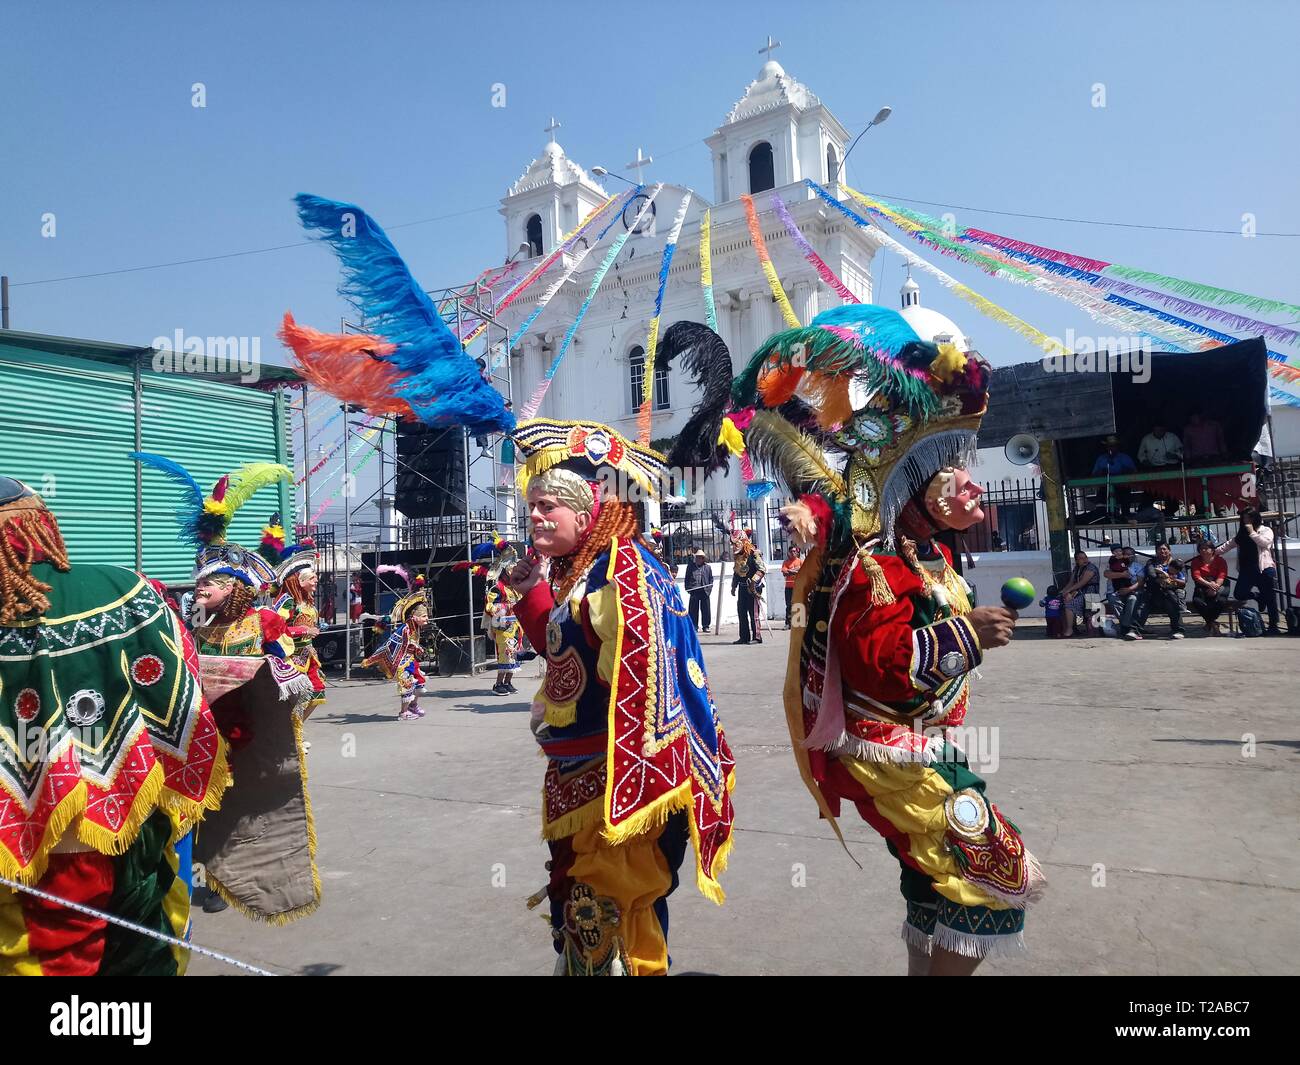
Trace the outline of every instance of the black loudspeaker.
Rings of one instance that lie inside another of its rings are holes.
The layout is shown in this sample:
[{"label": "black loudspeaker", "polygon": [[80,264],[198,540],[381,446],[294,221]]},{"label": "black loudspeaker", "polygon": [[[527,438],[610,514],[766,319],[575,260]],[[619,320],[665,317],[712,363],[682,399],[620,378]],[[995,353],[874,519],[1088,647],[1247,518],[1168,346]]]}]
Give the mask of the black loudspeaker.
[{"label": "black loudspeaker", "polygon": [[465,483],[465,441],[463,429],[440,430],[399,420],[396,444],[397,475],[395,481],[395,505],[398,512],[409,518],[427,518],[466,512]]}]

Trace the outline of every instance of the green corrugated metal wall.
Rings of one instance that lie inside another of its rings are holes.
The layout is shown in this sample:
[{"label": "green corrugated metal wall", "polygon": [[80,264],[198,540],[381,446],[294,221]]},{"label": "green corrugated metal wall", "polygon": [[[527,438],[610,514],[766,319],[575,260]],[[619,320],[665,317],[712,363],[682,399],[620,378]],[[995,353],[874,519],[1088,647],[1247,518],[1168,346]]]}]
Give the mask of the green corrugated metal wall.
[{"label": "green corrugated metal wall", "polygon": [[[41,492],[57,517],[73,560],[136,566],[136,464],[126,456],[135,448],[134,375],[128,366],[9,346],[0,341],[0,473],[19,478]],[[291,461],[286,452],[283,407],[278,395],[177,374],[156,373],[147,368],[141,372],[141,449],[165,455],[185,465],[207,492],[220,476],[247,461]],[[142,478],[143,571],[166,582],[187,581],[192,568],[193,552],[177,541],[174,512],[181,495],[163,475],[145,469]],[[288,485],[263,489],[237,516],[230,531],[233,541],[255,548],[268,515],[278,509],[291,524],[293,494]]]}]

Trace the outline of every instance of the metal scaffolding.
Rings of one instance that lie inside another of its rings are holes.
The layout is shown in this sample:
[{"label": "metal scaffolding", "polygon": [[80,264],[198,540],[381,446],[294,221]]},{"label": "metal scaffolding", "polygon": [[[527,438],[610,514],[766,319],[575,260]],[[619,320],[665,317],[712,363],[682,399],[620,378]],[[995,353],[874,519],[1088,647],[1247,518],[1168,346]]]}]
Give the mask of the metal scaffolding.
[{"label": "metal scaffolding", "polygon": [[[349,679],[368,624],[352,618],[353,577],[375,581],[375,602],[367,605],[376,614],[385,591],[377,567],[400,552],[425,551],[424,561],[407,568],[424,576],[431,592],[439,572],[460,562],[471,563],[473,547],[501,535],[516,541],[522,538],[512,466],[501,463],[502,434],[472,436],[463,429],[446,431],[459,434],[463,476],[451,485],[420,466],[419,458],[447,436],[438,433],[418,454],[405,455],[397,445],[397,416],[356,422],[361,407],[341,407],[341,439],[328,441],[342,454],[343,522],[319,523],[311,521],[313,445],[320,450],[322,442],[310,440],[310,425],[317,411],[308,412],[309,394],[304,384],[300,426],[304,445],[303,520],[296,529],[298,537],[314,536],[321,559],[318,604],[323,620],[336,616],[341,594],[343,623],[331,626],[316,642],[342,639],[342,672]],[[498,317],[494,291],[480,281],[428,292],[449,327],[461,338],[482,327],[474,346],[483,348],[478,360],[486,378],[513,404],[509,358],[496,358],[509,344],[509,330]],[[472,565],[465,566],[465,603],[443,611],[435,600],[430,611],[432,623],[424,645],[442,661],[458,661],[475,672],[488,661],[476,623],[481,618],[483,605],[475,594]],[[408,518],[396,512],[398,477],[415,477],[455,505],[450,511],[432,517]],[[378,482],[364,495],[356,490],[354,454],[375,448],[380,465]],[[365,332],[364,327],[344,321],[343,332]],[[360,427],[373,438],[358,442],[355,434]]]}]

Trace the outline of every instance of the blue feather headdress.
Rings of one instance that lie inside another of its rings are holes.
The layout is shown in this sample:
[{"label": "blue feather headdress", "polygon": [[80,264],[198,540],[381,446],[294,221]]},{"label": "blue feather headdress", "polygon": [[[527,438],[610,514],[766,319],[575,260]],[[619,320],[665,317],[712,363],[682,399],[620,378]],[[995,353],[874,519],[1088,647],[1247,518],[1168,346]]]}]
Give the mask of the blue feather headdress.
[{"label": "blue feather headdress", "polygon": [[406,401],[423,423],[438,427],[464,426],[474,433],[511,431],[516,421],[499,392],[483,377],[475,360],[466,354],[460,340],[451,331],[380,226],[358,206],[301,193],[295,198],[299,218],[305,229],[330,246],[338,256],[344,277],[339,292],[360,313],[366,330],[397,346],[391,354],[376,357],[390,363],[400,376],[392,386],[394,394]]},{"label": "blue feather headdress", "polygon": [[183,490],[182,502],[176,513],[180,540],[196,550],[195,581],[218,573],[233,576],[256,588],[271,583],[275,575],[267,561],[256,553],[226,542],[225,533],[236,512],[261,488],[281,480],[291,479],[292,472],[282,464],[260,462],[246,463],[237,470],[219,479],[210,495],[205,495],[195,478],[177,462],[153,453],[132,452],[129,457],[159,472]]}]

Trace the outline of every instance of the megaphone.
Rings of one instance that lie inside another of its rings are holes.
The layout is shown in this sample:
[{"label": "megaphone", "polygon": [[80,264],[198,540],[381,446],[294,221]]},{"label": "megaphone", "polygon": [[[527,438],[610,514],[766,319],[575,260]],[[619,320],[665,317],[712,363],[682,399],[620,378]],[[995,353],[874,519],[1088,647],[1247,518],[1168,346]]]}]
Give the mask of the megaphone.
[{"label": "megaphone", "polygon": [[1038,458],[1040,451],[1040,446],[1036,437],[1029,433],[1019,433],[1012,437],[1005,445],[1004,452],[1007,459],[1013,464],[1019,466],[1028,466]]}]

